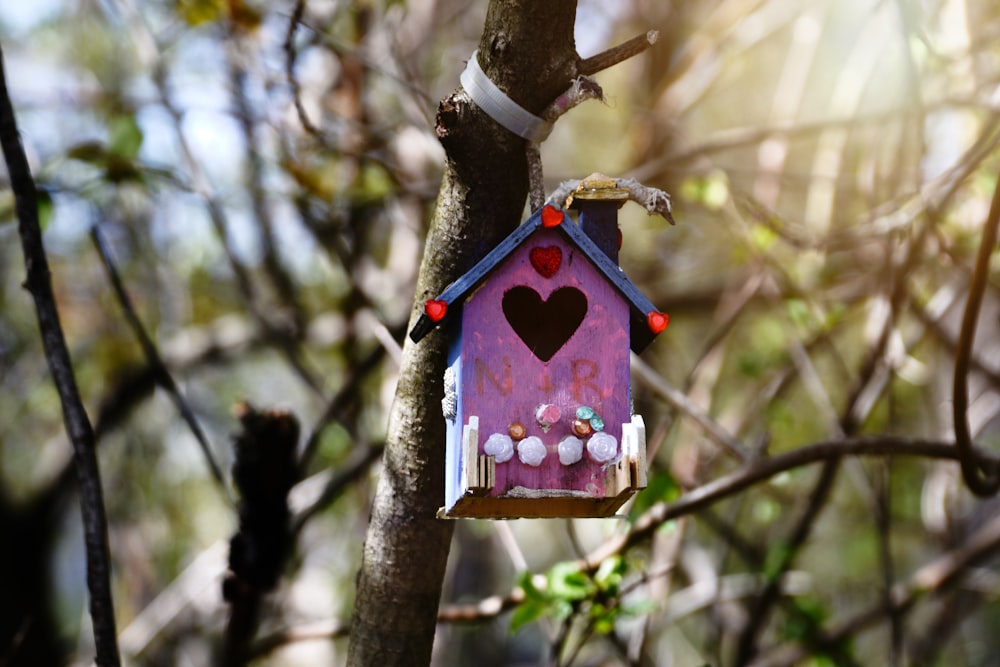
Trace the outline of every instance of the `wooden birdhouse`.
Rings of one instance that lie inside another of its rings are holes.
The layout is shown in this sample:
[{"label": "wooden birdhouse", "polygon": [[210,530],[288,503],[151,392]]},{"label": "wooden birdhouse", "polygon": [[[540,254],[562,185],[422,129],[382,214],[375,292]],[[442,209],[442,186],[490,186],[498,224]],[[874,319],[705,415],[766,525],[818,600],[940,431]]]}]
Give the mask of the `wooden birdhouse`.
[{"label": "wooden birdhouse", "polygon": [[447,421],[446,484],[443,517],[596,517],[612,515],[635,491],[646,486],[645,433],[642,418],[631,411],[630,349],[640,353],[667,324],[667,316],[655,309],[618,267],[620,239],[616,214],[628,194],[610,185],[576,192],[572,206],[579,209],[579,224],[559,208],[547,205],[535,213],[474,267],[437,297],[429,301],[409,336],[417,342],[437,325],[446,325],[450,338],[449,366],[445,378],[444,415]]}]

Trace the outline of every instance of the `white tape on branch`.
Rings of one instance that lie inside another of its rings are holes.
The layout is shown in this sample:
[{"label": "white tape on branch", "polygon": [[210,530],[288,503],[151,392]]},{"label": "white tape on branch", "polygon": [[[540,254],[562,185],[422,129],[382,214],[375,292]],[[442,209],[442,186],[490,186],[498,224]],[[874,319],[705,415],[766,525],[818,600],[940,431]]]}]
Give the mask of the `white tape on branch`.
[{"label": "white tape on branch", "polygon": [[552,130],[552,124],[526,110],[508,97],[485,74],[479,65],[477,57],[478,51],[474,51],[460,78],[461,83],[472,99],[484,112],[501,125],[518,136],[534,142],[542,142]]}]

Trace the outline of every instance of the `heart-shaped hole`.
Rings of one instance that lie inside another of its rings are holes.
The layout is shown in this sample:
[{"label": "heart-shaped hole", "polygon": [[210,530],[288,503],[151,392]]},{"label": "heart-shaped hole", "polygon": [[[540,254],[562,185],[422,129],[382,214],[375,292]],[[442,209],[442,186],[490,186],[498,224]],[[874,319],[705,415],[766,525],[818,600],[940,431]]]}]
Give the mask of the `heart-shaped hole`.
[{"label": "heart-shaped hole", "polygon": [[503,312],[511,327],[537,358],[544,362],[548,362],[561,347],[569,340],[579,327],[586,315],[588,306],[586,296],[579,290],[573,287],[562,287],[553,291],[547,300],[543,300],[535,290],[526,286],[515,286],[504,294],[502,305]]}]

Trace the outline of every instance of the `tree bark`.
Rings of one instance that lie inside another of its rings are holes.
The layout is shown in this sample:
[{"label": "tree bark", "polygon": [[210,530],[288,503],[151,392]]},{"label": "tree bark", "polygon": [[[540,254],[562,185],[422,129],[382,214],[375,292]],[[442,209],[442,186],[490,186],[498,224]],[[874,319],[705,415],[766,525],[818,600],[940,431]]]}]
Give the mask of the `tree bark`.
[{"label": "tree bark", "polygon": [[[417,345],[406,339],[394,405],[391,411],[381,478],[377,487],[359,575],[352,625],[348,664],[354,666],[424,665],[430,663],[437,611],[453,526],[450,521],[435,519],[437,509],[443,504],[445,429],[440,404],[448,343],[443,332],[432,332]],[[518,225],[527,195],[526,142],[489,119],[460,88],[438,105],[437,133],[447,152],[445,172],[421,265],[411,326],[420,313],[424,302],[440,293]],[[491,0],[479,48],[478,59],[488,77],[523,107],[537,114],[567,88],[577,73],[579,61],[573,36],[577,0]]]}]

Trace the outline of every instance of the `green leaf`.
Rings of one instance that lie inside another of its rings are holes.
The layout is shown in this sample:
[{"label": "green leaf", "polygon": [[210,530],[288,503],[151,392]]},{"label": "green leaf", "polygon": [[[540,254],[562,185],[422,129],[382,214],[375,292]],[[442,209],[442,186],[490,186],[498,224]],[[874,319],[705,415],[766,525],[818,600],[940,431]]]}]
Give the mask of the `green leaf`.
[{"label": "green leaf", "polygon": [[197,26],[209,22],[215,22],[225,17],[226,9],[224,0],[180,0],[177,7],[178,13],[190,26]]},{"label": "green leaf", "polygon": [[645,599],[626,605],[622,607],[622,614],[633,617],[647,615],[655,613],[661,609],[661,605],[649,599]]},{"label": "green leaf", "polygon": [[756,224],[751,228],[750,238],[755,249],[762,251],[766,251],[770,249],[779,238],[778,234],[770,228],[762,224]]},{"label": "green leaf", "polygon": [[659,501],[672,502],[681,496],[681,489],[670,473],[662,470],[651,477],[646,488],[637,495],[628,518],[633,521]]},{"label": "green leaf", "polygon": [[620,608],[616,607],[609,608],[599,603],[595,603],[591,606],[589,614],[592,620],[594,629],[597,633],[606,635],[611,633],[614,629],[615,621],[621,614]]},{"label": "green leaf", "polygon": [[534,599],[528,599],[516,607],[511,618],[510,633],[515,633],[524,626],[535,621],[544,616],[549,612],[550,606],[547,602]]},{"label": "green leaf", "polygon": [[523,626],[551,613],[551,602],[547,595],[535,586],[532,573],[528,571],[521,574],[519,581],[519,585],[525,594],[525,600],[515,608],[511,618],[510,632],[515,633]]},{"label": "green leaf", "polygon": [[120,116],[112,120],[109,125],[109,133],[110,137],[109,146],[110,152],[118,156],[130,159],[136,158],[143,142],[143,134],[141,129],[133,116]]},{"label": "green leaf", "polygon": [[616,555],[603,560],[594,576],[594,582],[601,591],[615,595],[617,591],[626,570],[626,565],[624,560],[620,556]]},{"label": "green leaf", "polygon": [[518,584],[524,592],[527,600],[547,600],[547,596],[534,584],[534,575],[529,570],[521,574]]},{"label": "green leaf", "polygon": [[682,182],[680,192],[682,198],[702,205],[711,210],[719,210],[729,199],[730,193],[728,179],[725,173],[720,170],[713,170],[707,174],[696,177],[689,177]]},{"label": "green leaf", "polygon": [[766,580],[770,582],[781,576],[787,566],[787,562],[791,554],[791,549],[787,542],[782,541],[774,544],[768,551],[765,560],[763,571],[763,575]]},{"label": "green leaf", "polygon": [[809,326],[812,320],[812,316],[808,305],[804,300],[792,298],[786,301],[786,308],[790,319],[797,325],[804,328]]},{"label": "green leaf", "polygon": [[107,158],[107,150],[103,143],[96,141],[87,141],[73,145],[68,149],[66,154],[68,158],[77,160],[93,164],[98,164],[103,166]]},{"label": "green leaf", "polygon": [[44,232],[51,222],[54,212],[54,203],[51,194],[45,188],[38,188],[36,195],[37,205],[37,212],[39,225],[41,230]]},{"label": "green leaf", "polygon": [[575,564],[568,562],[555,564],[548,574],[549,590],[549,596],[555,600],[568,600],[577,601],[585,599],[594,592],[594,584],[586,574],[580,571]]}]

